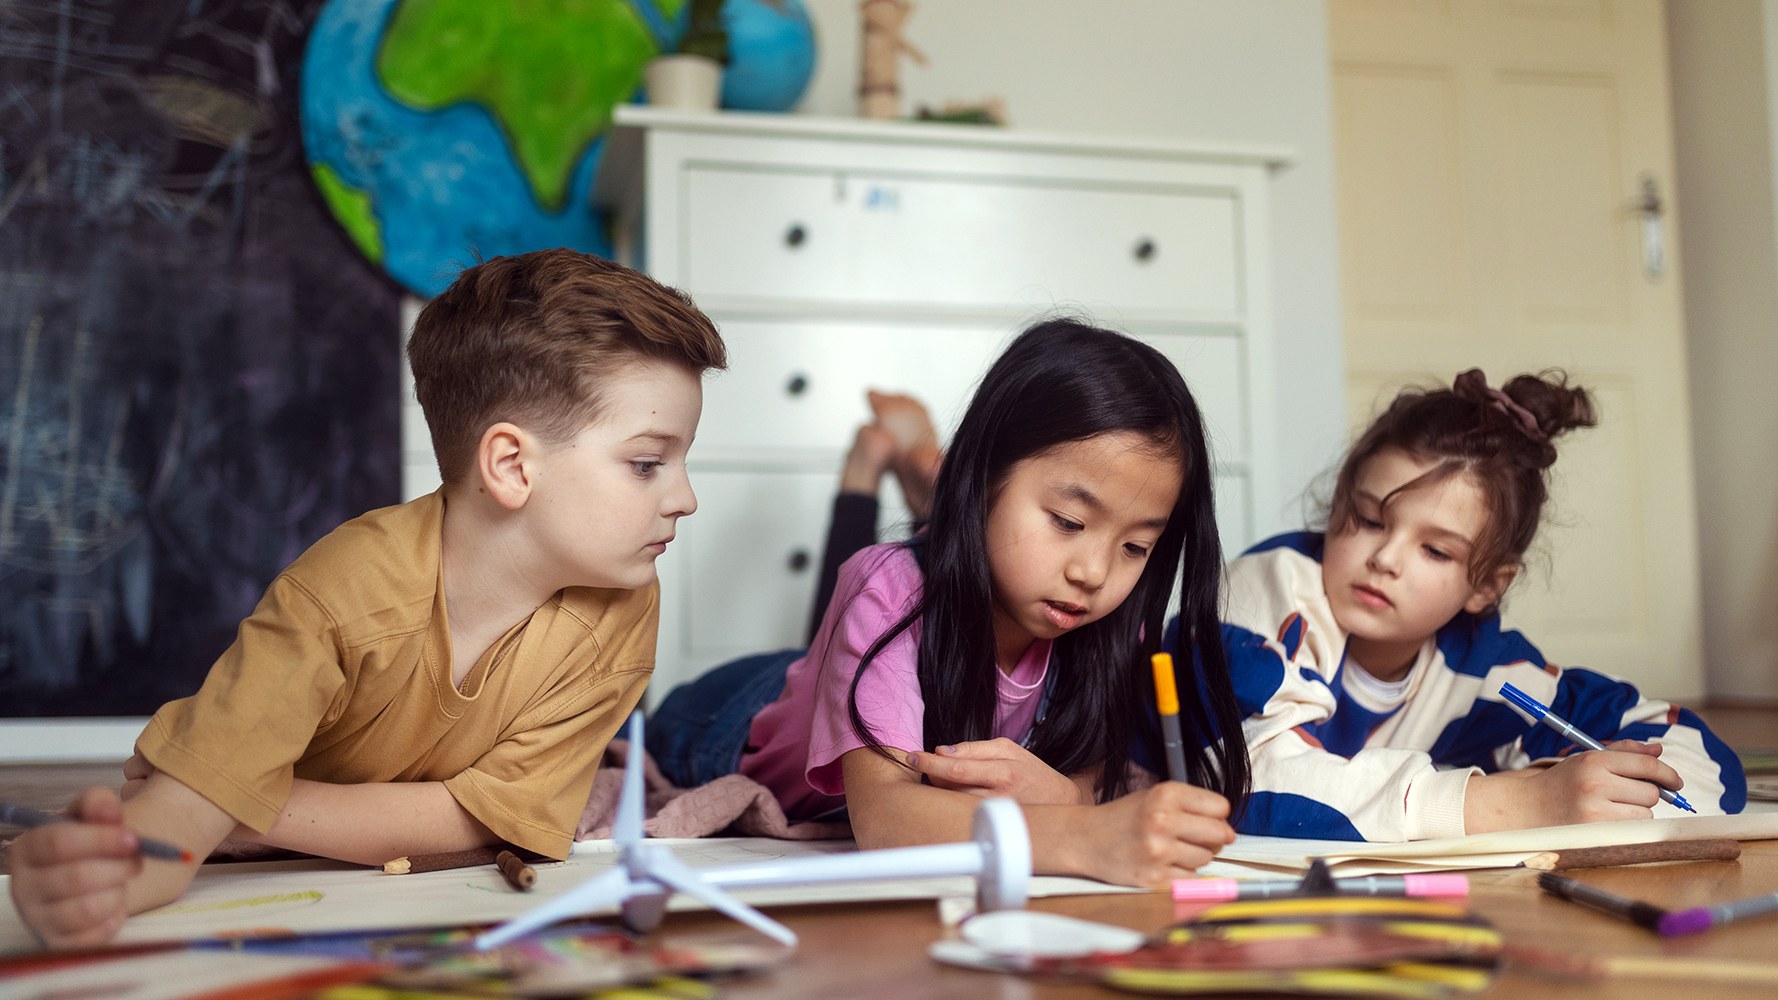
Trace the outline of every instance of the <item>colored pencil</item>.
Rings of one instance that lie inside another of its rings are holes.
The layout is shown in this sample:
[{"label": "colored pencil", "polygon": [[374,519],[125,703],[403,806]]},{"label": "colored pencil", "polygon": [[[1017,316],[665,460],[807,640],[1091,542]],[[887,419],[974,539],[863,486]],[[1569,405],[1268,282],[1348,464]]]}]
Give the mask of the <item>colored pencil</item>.
[{"label": "colored pencil", "polygon": [[[33,828],[55,822],[70,821],[70,817],[48,813],[26,806],[0,802],[0,823],[22,828]],[[138,836],[138,852],[143,856],[163,860],[189,863],[194,860],[192,853],[175,845],[159,840]]]}]

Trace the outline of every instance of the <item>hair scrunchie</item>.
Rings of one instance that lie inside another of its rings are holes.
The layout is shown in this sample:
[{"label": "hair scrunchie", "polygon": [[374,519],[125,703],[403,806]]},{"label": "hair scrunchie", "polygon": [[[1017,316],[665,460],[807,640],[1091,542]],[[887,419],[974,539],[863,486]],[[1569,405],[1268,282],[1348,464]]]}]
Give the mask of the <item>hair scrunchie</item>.
[{"label": "hair scrunchie", "polygon": [[1536,416],[1500,389],[1489,386],[1481,369],[1475,368],[1462,373],[1453,381],[1453,392],[1457,395],[1493,409],[1507,416],[1526,437],[1539,444],[1546,443],[1549,438],[1539,424]]}]

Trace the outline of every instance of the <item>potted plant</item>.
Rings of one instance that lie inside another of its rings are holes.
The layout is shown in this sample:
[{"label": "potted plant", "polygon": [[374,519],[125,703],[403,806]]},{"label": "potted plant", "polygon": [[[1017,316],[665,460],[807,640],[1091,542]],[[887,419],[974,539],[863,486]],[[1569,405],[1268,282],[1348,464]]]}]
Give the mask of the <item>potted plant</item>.
[{"label": "potted plant", "polygon": [[691,110],[713,110],[717,107],[721,86],[722,67],[728,62],[728,37],[722,22],[722,0],[689,0],[685,30],[673,51],[656,57],[645,67],[645,79],[650,105]]}]

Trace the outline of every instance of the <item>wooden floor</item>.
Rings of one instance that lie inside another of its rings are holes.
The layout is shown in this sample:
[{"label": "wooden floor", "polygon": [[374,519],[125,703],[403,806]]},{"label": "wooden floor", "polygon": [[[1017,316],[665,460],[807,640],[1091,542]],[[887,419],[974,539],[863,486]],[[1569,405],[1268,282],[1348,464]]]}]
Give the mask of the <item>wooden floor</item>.
[{"label": "wooden floor", "polygon": [[[1773,919],[1754,920],[1686,938],[1664,939],[1622,920],[1599,914],[1538,892],[1534,873],[1521,868],[1471,873],[1471,909],[1501,930],[1510,949],[1547,957],[1556,950],[1565,959],[1614,963],[1616,972],[1577,979],[1572,971],[1553,971],[1513,958],[1487,993],[1491,1000],[1562,996],[1566,1000],[1602,1000],[1683,995],[1689,1000],[1770,1000],[1778,988],[1778,965],[1772,962]],[[870,1000],[917,996],[961,1000],[991,996],[1024,1000],[1061,1000],[1108,995],[1101,987],[1082,983],[1056,983],[949,968],[927,960],[926,947],[945,934],[929,902],[790,907],[773,913],[803,938],[794,959],[775,972],[723,983],[723,995],[737,998],[847,996]],[[1704,905],[1778,891],[1778,841],[1748,842],[1739,861],[1649,865],[1582,873],[1584,879],[1610,891],[1673,908]],[[0,798],[54,809],[82,786],[117,784],[118,764],[0,765]],[[1180,910],[1161,893],[1062,897],[1032,900],[1028,908],[1116,924],[1150,934],[1182,918]],[[1742,749],[1778,747],[1778,709],[1718,708],[1701,714],[1730,745]],[[677,912],[656,934],[660,944],[713,944],[752,937],[718,914]]]},{"label": "wooden floor", "polygon": [[[113,787],[121,784],[121,762],[53,764],[0,764],[0,800],[45,809],[57,809],[65,805],[75,791],[95,785]],[[1778,748],[1778,706],[1768,707],[1711,707],[1700,712],[1716,733],[1736,749]],[[9,871],[7,859],[0,851],[0,874]]]}]

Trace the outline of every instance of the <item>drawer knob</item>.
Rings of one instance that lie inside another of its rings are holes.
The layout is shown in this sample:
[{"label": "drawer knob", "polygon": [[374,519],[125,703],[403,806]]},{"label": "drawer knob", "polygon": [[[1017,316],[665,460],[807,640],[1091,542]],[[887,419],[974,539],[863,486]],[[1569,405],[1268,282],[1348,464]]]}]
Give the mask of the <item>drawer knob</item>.
[{"label": "drawer knob", "polygon": [[788,568],[794,573],[802,573],[809,567],[812,561],[811,557],[805,549],[797,549],[792,552],[787,561]]},{"label": "drawer knob", "polygon": [[784,241],[789,247],[796,248],[801,246],[807,239],[807,232],[803,225],[798,223],[791,225],[784,235]]},{"label": "drawer knob", "polygon": [[789,396],[800,396],[808,389],[809,381],[805,375],[799,373],[793,375],[786,384],[785,389]]},{"label": "drawer knob", "polygon": [[1145,237],[1140,240],[1136,245],[1133,252],[1137,261],[1146,263],[1153,259],[1157,252],[1157,247],[1153,240]]}]

